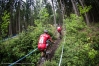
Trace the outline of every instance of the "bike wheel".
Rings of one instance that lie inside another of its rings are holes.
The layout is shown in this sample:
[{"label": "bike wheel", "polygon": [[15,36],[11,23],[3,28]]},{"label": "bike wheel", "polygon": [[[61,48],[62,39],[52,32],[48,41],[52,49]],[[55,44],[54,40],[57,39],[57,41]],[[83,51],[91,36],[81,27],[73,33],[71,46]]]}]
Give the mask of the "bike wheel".
[{"label": "bike wheel", "polygon": [[51,51],[47,51],[46,54],[46,60],[47,60],[51,61],[50,54],[51,56]]}]

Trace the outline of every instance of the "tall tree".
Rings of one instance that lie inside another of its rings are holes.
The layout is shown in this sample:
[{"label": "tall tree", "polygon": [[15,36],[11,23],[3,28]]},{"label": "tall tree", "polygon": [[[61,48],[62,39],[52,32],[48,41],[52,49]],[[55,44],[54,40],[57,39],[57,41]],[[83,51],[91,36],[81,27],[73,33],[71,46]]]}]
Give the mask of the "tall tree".
[{"label": "tall tree", "polygon": [[75,0],[71,0],[74,12],[75,12],[75,14],[79,16],[79,12],[76,4],[77,2]]},{"label": "tall tree", "polygon": [[13,23],[12,17],[13,19],[12,12],[13,10],[12,9],[13,1],[15,0],[9,0],[8,4],[10,4],[7,6],[10,6],[10,11],[9,9],[10,14],[10,18],[9,29],[9,35],[12,35],[12,21]]},{"label": "tall tree", "polygon": [[18,27],[19,25],[18,29],[20,33],[21,32],[21,28],[19,27],[21,27],[20,23],[21,25],[20,20],[20,2],[21,4],[20,0],[18,2]]},{"label": "tall tree", "polygon": [[63,24],[64,14],[64,3],[60,0],[61,12],[61,16],[62,18],[61,19]]},{"label": "tall tree", "polygon": [[[88,26],[89,24],[89,22],[88,13],[85,12],[85,19]],[[84,0],[79,0],[80,3],[83,8],[84,8]]]},{"label": "tall tree", "polygon": [[52,2],[52,7],[54,18],[54,23],[56,27],[56,18],[55,9],[53,0],[51,0]]}]

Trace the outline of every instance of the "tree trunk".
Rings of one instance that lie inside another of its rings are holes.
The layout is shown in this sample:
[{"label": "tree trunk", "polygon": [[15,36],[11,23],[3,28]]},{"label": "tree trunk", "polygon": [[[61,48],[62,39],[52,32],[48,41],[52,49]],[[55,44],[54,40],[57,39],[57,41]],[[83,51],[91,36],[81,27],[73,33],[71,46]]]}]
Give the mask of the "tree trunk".
[{"label": "tree trunk", "polygon": [[63,24],[64,14],[64,6],[66,5],[62,4],[62,1],[60,0],[61,12],[62,18],[62,22]]},{"label": "tree trunk", "polygon": [[54,16],[54,22],[56,28],[56,18],[55,13],[55,9],[54,5],[53,0],[52,1],[52,8]]},{"label": "tree trunk", "polygon": [[18,32],[18,18],[17,13],[15,18],[17,19],[15,19],[16,21],[15,20],[16,24],[15,22],[16,26],[16,35]]},{"label": "tree trunk", "polygon": [[18,12],[19,16],[18,14],[18,20],[19,32],[21,32],[20,25],[20,0],[19,2],[18,6],[19,4],[18,8]]},{"label": "tree trunk", "polygon": [[9,29],[9,35],[12,35],[12,26],[11,21],[12,19],[10,17]]},{"label": "tree trunk", "polygon": [[[89,20],[88,15],[89,14],[85,13],[85,19],[88,26],[89,24]],[[84,1],[85,0],[79,0],[79,2],[80,2],[82,7],[84,8],[84,3],[83,5]]]},{"label": "tree trunk", "polygon": [[79,16],[79,12],[77,7],[76,2],[75,0],[71,0],[74,12],[75,12],[75,14]]},{"label": "tree trunk", "polygon": [[10,3],[11,1],[10,10],[10,19],[9,28],[8,32],[9,30],[9,34],[11,37],[12,33],[12,2],[14,1],[11,0]]}]

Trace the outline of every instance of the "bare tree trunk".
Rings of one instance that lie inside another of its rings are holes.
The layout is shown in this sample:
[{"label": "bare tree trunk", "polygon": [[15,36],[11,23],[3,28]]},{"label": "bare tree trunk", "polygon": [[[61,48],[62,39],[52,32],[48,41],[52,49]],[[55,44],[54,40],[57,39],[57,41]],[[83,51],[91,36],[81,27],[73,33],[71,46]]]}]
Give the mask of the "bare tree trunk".
[{"label": "bare tree trunk", "polygon": [[11,19],[12,20],[10,17],[9,29],[9,35],[12,35],[12,24],[10,23],[12,23]]},{"label": "bare tree trunk", "polygon": [[21,31],[20,26],[20,9],[19,11],[19,15],[18,19],[19,25],[19,33]]},{"label": "bare tree trunk", "polygon": [[[12,5],[10,5],[10,18],[9,29],[9,35],[12,35]],[[11,1],[12,3],[12,0]]]},{"label": "bare tree trunk", "polygon": [[[85,13],[85,19],[88,26],[89,24],[89,20],[88,15],[89,14]],[[84,1],[85,0],[79,0],[79,1],[81,4],[84,9],[84,3],[83,5]]]},{"label": "bare tree trunk", "polygon": [[31,7],[30,11],[31,9],[30,13],[30,17],[31,21],[30,19],[30,25],[33,26],[33,18],[34,20],[33,15],[33,11]]},{"label": "bare tree trunk", "polygon": [[64,3],[63,5],[61,0],[60,1],[61,8],[62,16],[62,21],[63,23],[64,15]]},{"label": "bare tree trunk", "polygon": [[18,10],[18,15],[19,13],[18,17],[18,20],[19,32],[21,31],[20,26],[20,0],[19,2],[18,6],[19,4]]},{"label": "bare tree trunk", "polygon": [[71,0],[72,4],[75,14],[79,16],[79,12],[77,7],[76,2],[75,0]]},{"label": "bare tree trunk", "polygon": [[54,16],[54,23],[56,27],[56,18],[55,13],[55,9],[54,5],[53,0],[52,1],[52,8]]},{"label": "bare tree trunk", "polygon": [[18,16],[16,14],[16,35],[18,32]]}]

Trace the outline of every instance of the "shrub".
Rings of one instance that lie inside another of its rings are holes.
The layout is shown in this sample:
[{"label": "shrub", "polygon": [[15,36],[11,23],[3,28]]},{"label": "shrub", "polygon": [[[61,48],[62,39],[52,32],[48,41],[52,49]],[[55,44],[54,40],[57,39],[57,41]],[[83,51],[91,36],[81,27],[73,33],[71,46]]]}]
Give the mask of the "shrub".
[{"label": "shrub", "polygon": [[[94,34],[96,33],[92,34],[92,32],[91,32],[92,30],[88,28],[87,27],[83,21],[83,20],[79,18],[81,17],[77,17],[76,15],[71,15],[70,18],[66,18],[66,20],[64,20],[65,27],[64,25],[65,28],[66,26],[66,32],[63,33],[65,34],[63,40],[61,44],[55,53],[55,55],[53,59],[57,64],[59,61],[60,56],[61,52],[61,48],[63,47],[61,47],[64,43],[64,47],[62,61],[61,65],[64,66],[94,66],[98,65],[99,61],[98,62],[99,56],[98,58],[99,52],[99,51],[97,51],[98,49],[96,48],[99,48],[97,44],[99,44],[98,40],[97,42],[98,38],[98,35],[97,38],[95,36],[94,39],[91,37],[96,35]],[[91,34],[93,35],[89,36],[89,34]],[[96,45],[96,46],[94,45],[95,43]]]}]

